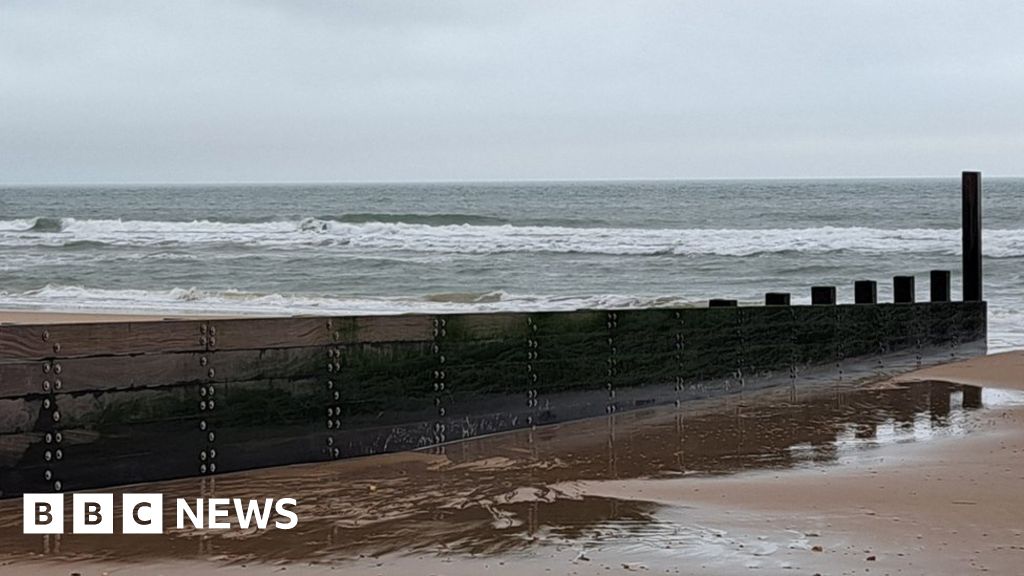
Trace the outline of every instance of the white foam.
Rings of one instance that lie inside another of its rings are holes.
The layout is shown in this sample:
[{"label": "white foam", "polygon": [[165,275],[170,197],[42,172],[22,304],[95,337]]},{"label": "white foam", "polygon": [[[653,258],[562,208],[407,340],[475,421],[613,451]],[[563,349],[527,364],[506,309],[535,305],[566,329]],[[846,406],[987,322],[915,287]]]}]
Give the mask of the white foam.
[{"label": "white foam", "polygon": [[[755,254],[786,252],[819,253],[846,251],[863,254],[924,253],[954,255],[960,252],[960,231],[953,229],[830,227],[774,229],[693,229],[583,228],[543,226],[485,225],[436,225],[384,222],[350,223],[313,219],[249,223],[236,223],[201,220],[188,222],[63,219],[55,230],[34,230],[35,220],[0,220],[0,247],[57,246],[86,242],[117,246],[154,246],[177,247],[204,245],[229,245],[247,247],[313,246],[354,252],[368,251],[469,254],[522,253],[571,253],[621,255],[702,255],[747,256]],[[985,255],[998,258],[1024,256],[1024,229],[985,230]]]},{"label": "white foam", "polygon": [[171,314],[232,314],[257,315],[335,314],[342,315],[378,314],[383,315],[410,313],[448,313],[486,311],[543,311],[589,309],[615,309],[663,306],[685,306],[694,304],[674,297],[647,298],[612,294],[585,296],[512,295],[501,291],[476,294],[431,295],[423,298],[401,297],[341,297],[302,295],[260,294],[236,290],[210,291],[194,288],[174,288],[163,292],[132,289],[101,289],[49,284],[40,289],[18,293],[0,292],[0,308],[15,309],[25,308],[69,312],[119,312]]},{"label": "white foam", "polygon": [[16,219],[12,220],[0,220],[0,233],[5,232],[22,232],[30,230],[36,223],[37,219]]}]

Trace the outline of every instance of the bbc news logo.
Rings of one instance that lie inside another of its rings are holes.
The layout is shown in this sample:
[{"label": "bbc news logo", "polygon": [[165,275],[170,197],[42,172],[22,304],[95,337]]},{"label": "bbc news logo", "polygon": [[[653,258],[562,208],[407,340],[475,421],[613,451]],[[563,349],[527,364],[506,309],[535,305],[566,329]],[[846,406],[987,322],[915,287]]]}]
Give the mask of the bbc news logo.
[{"label": "bbc news logo", "polygon": [[[293,498],[272,499],[200,498],[191,503],[182,497],[175,500],[176,529],[192,528],[196,529],[227,530],[232,528],[231,515],[241,530],[253,526],[261,530],[271,527],[284,530],[296,528],[299,516],[291,509],[298,504]],[[121,496],[121,534],[161,534],[164,530],[164,495],[156,493],[126,493]],[[114,495],[107,493],[72,494],[71,532],[77,534],[113,534],[115,523]],[[64,494],[23,494],[23,534],[61,534],[65,532]]]}]

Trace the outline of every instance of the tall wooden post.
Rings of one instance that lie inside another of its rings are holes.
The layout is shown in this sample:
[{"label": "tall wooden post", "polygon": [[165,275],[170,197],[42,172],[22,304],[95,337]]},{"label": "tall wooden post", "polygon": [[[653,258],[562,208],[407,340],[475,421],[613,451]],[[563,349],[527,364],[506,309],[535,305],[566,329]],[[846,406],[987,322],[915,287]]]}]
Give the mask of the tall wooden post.
[{"label": "tall wooden post", "polygon": [[982,284],[982,227],[981,204],[981,172],[962,172],[962,241],[963,263],[963,301],[983,301]]}]

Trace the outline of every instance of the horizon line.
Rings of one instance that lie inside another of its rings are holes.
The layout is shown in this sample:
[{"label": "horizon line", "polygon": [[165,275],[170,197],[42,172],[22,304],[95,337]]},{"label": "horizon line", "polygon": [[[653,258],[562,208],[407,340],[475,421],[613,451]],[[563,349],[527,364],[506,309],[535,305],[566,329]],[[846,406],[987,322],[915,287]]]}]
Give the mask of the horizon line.
[{"label": "horizon line", "polygon": [[[312,186],[340,185],[347,186],[374,185],[433,185],[456,184],[533,184],[556,183],[604,183],[683,182],[748,181],[798,181],[883,180],[925,180],[956,179],[960,175],[918,176],[765,176],[743,177],[627,177],[605,178],[545,178],[499,179],[471,179],[459,180],[437,179],[415,180],[276,180],[253,181],[237,180],[131,181],[98,181],[76,182],[68,181],[46,182],[0,182],[0,188],[23,187],[53,187],[154,186],[297,186],[301,185]],[[982,173],[983,179],[1020,179],[1022,175],[986,175]]]}]

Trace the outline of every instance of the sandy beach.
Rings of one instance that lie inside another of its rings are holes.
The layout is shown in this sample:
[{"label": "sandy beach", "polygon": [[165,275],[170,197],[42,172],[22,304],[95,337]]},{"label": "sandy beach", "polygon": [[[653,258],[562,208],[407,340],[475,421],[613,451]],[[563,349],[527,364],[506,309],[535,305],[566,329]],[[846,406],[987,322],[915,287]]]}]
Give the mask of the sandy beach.
[{"label": "sandy beach", "polygon": [[92,312],[60,312],[37,310],[0,310],[0,325],[5,324],[80,324],[89,323],[143,321],[156,321],[174,319],[221,318],[226,316],[211,315],[209,316],[187,315],[180,316],[174,315]]},{"label": "sandy beach", "polygon": [[1024,390],[1024,353],[1012,352],[920,371],[889,381],[820,389],[772,390],[693,403],[678,411],[650,410],[465,441],[434,450],[223,475],[212,481],[193,479],[114,489],[118,491],[158,491],[177,496],[297,496],[301,525],[292,531],[246,532],[175,531],[159,536],[21,536],[20,500],[0,502],[0,574],[192,574],[196,573],[383,574],[727,574],[916,574],[1013,573],[1024,555],[1024,503],[1017,495],[1024,476]]}]

